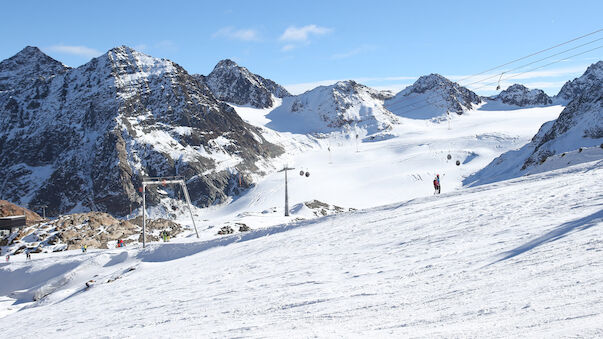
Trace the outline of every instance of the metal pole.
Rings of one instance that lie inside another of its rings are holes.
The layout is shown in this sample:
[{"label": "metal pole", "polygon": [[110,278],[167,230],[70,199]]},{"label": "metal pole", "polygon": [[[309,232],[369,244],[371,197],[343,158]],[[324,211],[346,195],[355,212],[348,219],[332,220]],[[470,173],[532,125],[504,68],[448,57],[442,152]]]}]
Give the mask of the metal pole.
[{"label": "metal pole", "polygon": [[147,247],[146,246],[146,237],[145,233],[146,229],[146,216],[145,214],[146,206],[145,191],[146,185],[144,182],[142,188],[143,206],[142,217],[143,221],[142,225],[143,241],[143,248]]},{"label": "metal pole", "polygon": [[188,207],[191,217],[195,230],[197,238],[199,238],[199,236],[195,222],[193,215],[189,194],[185,183],[182,179],[180,183],[184,193],[185,197],[187,201]]},{"label": "metal pole", "polygon": [[287,178],[287,174],[288,166],[286,166],[285,169],[285,216],[289,216],[288,199],[288,191]]}]

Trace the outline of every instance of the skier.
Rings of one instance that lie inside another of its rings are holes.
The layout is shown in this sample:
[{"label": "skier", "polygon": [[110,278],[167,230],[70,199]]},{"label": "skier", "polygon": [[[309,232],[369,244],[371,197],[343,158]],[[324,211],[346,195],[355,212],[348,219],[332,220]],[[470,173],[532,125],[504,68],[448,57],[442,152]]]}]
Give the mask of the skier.
[{"label": "skier", "polygon": [[31,260],[31,254],[28,250],[26,253],[26,260]]},{"label": "skier", "polygon": [[440,194],[441,190],[439,175],[440,174],[436,175],[436,176],[433,181],[434,189],[435,190],[434,194]]},{"label": "skier", "polygon": [[442,193],[441,192],[441,186],[439,174],[436,174],[437,186],[438,194]]},{"label": "skier", "polygon": [[8,263],[10,259],[10,254],[7,254],[6,257],[6,262]]}]

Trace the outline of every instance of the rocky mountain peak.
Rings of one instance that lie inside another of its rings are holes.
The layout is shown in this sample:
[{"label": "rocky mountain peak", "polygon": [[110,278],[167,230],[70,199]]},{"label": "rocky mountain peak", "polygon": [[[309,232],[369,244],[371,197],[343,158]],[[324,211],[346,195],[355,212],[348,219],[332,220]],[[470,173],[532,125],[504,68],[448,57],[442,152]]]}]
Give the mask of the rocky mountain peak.
[{"label": "rocky mountain peak", "polygon": [[214,68],[212,72],[206,77],[196,76],[199,81],[204,82],[218,99],[237,105],[248,105],[259,108],[265,108],[272,107],[273,103],[272,96],[282,98],[291,95],[287,90],[273,81],[262,77],[249,71],[247,68],[239,66],[237,63],[229,59],[223,59]]},{"label": "rocky mountain peak", "polygon": [[422,93],[428,90],[431,90],[440,87],[440,88],[447,87],[451,87],[456,84],[444,77],[439,74],[434,73],[419,77],[413,85],[409,87],[410,91],[417,93]]},{"label": "rocky mountain peak", "polygon": [[276,130],[297,133],[326,133],[350,130],[358,128],[366,131],[367,134],[373,134],[391,129],[393,125],[399,122],[398,118],[384,107],[384,93],[368,87],[351,80],[345,80],[326,86],[320,86],[299,95],[284,98],[282,105],[271,112],[267,117],[272,120],[267,126]]},{"label": "rocky mountain peak", "polygon": [[215,71],[215,69],[226,68],[238,68],[242,70],[247,70],[246,68],[242,67],[240,67],[237,63],[230,59],[224,59],[220,61],[219,61],[214,68]]},{"label": "rocky mountain peak", "polygon": [[531,90],[523,85],[519,84],[514,84],[503,91],[498,95],[494,97],[494,100],[498,100],[506,104],[523,107],[528,106],[533,106],[550,105],[552,102],[551,98],[543,91],[539,89],[535,89]]},{"label": "rocky mountain peak", "polygon": [[586,90],[595,84],[603,82],[603,61],[599,61],[589,66],[582,76],[579,77],[565,83],[555,98],[559,100],[568,102],[580,96]]},{"label": "rocky mountain peak", "polygon": [[[264,140],[258,130],[244,122],[231,107],[215,98],[209,89],[172,61],[152,57],[125,46],[119,46],[75,69],[65,68],[62,74],[32,81],[25,77],[51,73],[52,67],[41,67],[38,73],[30,67],[19,68],[21,77],[11,74],[0,77],[0,110],[0,183],[0,195],[23,205],[48,205],[48,215],[95,210],[121,216],[138,207],[141,201],[137,189],[143,176],[182,176],[186,178],[192,202],[201,207],[222,201],[250,183],[251,179],[233,180],[234,173],[260,171],[255,163],[282,153],[280,148]],[[159,203],[158,193],[149,191],[147,197],[150,203]],[[36,49],[26,49],[22,55],[30,53],[40,56]],[[4,65],[14,64],[16,57],[0,63]],[[220,164],[225,158],[230,160],[227,167]]]},{"label": "rocky mountain peak", "polygon": [[392,99],[388,100],[387,105],[388,109],[394,113],[403,116],[412,118],[427,119],[435,118],[450,112],[461,114],[468,109],[472,109],[474,104],[478,104],[482,102],[478,95],[466,88],[438,74],[433,73],[428,75],[419,77],[413,84],[395,95]]},{"label": "rocky mountain peak", "polygon": [[60,62],[43,53],[39,48],[32,46],[27,46],[15,55],[7,59],[0,62],[0,90],[7,90],[8,86],[7,82],[32,82],[33,79],[44,78],[48,78],[52,76],[66,72],[69,68]]}]

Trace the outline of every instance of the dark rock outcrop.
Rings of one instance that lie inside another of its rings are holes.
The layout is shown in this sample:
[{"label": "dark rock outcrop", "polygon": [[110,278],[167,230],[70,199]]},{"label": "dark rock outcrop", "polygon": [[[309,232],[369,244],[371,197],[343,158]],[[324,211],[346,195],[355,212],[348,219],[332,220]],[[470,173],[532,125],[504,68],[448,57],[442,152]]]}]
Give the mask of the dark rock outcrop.
[{"label": "dark rock outcrop", "polygon": [[[282,153],[281,148],[266,141],[256,128],[244,122],[230,106],[216,99],[208,88],[178,65],[168,60],[154,58],[121,45],[77,68],[70,69],[46,56],[36,48],[28,47],[13,57],[0,63],[0,142],[0,195],[22,205],[48,205],[48,215],[91,210],[108,212],[114,215],[125,215],[142,202],[138,188],[144,176],[184,176],[193,201],[198,206],[205,206],[222,201],[239,190],[238,173],[259,171],[256,163]],[[147,200],[150,204],[158,204],[160,196],[156,188],[149,188]],[[245,187],[251,184],[249,175],[242,175],[241,185]]]},{"label": "dark rock outcrop", "polygon": [[421,118],[415,111],[429,111],[432,112],[425,117],[434,117],[441,114],[452,113],[461,114],[466,110],[472,109],[476,105],[482,102],[481,98],[476,94],[470,90],[438,74],[431,74],[426,76],[422,76],[412,85],[399,92],[392,98],[386,102],[386,107],[395,114],[416,118]]},{"label": "dark rock outcrop", "polygon": [[599,61],[589,66],[583,75],[571,81],[566,82],[555,98],[560,101],[568,102],[583,94],[586,90],[594,85],[603,81],[603,61]]},{"label": "dark rock outcrop", "polygon": [[521,107],[538,106],[543,106],[552,104],[551,98],[543,91],[539,89],[535,89],[531,90],[520,84],[514,84],[493,98],[493,99],[509,105],[513,105]]},{"label": "dark rock outcrop", "polygon": [[194,75],[197,79],[205,83],[210,89],[217,99],[238,105],[250,105],[257,108],[268,108],[273,106],[273,102],[272,95],[281,98],[292,95],[287,90],[270,79],[266,79],[256,74],[251,73],[247,68],[239,66],[232,60],[226,59],[220,61],[209,75],[205,76],[199,75]]}]

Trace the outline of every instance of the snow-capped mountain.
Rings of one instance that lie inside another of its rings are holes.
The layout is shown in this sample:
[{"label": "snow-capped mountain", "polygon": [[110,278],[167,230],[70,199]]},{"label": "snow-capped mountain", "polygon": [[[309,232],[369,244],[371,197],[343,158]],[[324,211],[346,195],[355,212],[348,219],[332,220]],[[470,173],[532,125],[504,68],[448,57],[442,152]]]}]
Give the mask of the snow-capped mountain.
[{"label": "snow-capped mountain", "polygon": [[267,108],[272,107],[274,103],[272,97],[273,96],[280,98],[292,95],[287,90],[273,81],[252,73],[246,68],[238,65],[232,60],[226,59],[220,61],[209,75],[205,76],[196,75],[197,79],[202,80],[210,89],[216,98],[237,105],[248,105],[258,108]]},{"label": "snow-capped mountain", "polygon": [[522,107],[551,105],[552,101],[551,98],[543,91],[539,89],[533,89],[531,90],[520,84],[514,84],[492,98],[506,104],[513,105]]},{"label": "snow-capped mountain", "polygon": [[603,82],[603,61],[599,61],[589,66],[583,75],[571,81],[566,82],[557,95],[555,99],[562,102],[568,102],[583,94],[585,90],[591,87],[597,83]]},{"label": "snow-capped mountain", "polygon": [[482,102],[479,96],[468,89],[457,84],[438,74],[431,74],[426,76],[422,76],[412,85],[399,92],[391,99],[386,101],[386,106],[391,112],[404,117],[419,119],[429,119],[440,116],[447,113],[453,113],[462,114],[465,110],[472,109],[476,105]]},{"label": "snow-capped mountain", "polygon": [[388,98],[387,93],[378,91],[350,80],[348,81],[340,81],[332,85],[318,87],[299,95],[284,98],[282,104],[267,115],[266,117],[272,121],[265,126],[276,130],[297,133],[325,133],[342,130],[360,128],[370,134],[389,129],[398,121],[397,117],[387,110],[382,103]]},{"label": "snow-capped mountain", "polygon": [[[553,156],[564,157],[566,152],[582,152],[582,148],[591,147],[599,147],[603,142],[603,81],[589,81],[590,87],[582,86],[581,93],[564,108],[557,119],[543,124],[538,132],[529,143],[518,150],[506,152],[494,160],[485,168],[467,178],[464,184],[483,184],[515,177],[522,175],[539,172],[539,166],[543,166]],[[568,166],[572,161],[568,161]]]},{"label": "snow-capped mountain", "polygon": [[27,46],[17,54],[10,58],[0,62],[0,92],[5,91],[9,91],[14,88],[24,86],[33,82],[43,82],[54,75],[66,73],[70,68],[41,52],[37,47]]},{"label": "snow-capped mountain", "polygon": [[[0,126],[0,194],[4,198],[25,206],[46,204],[48,214],[98,210],[121,216],[140,205],[141,199],[138,189],[143,176],[185,176],[194,204],[205,206],[222,200],[239,189],[239,180],[234,180],[237,173],[243,173],[240,180],[243,187],[250,184],[249,172],[258,171],[257,162],[283,152],[280,148],[264,140],[258,130],[242,121],[231,107],[217,100],[208,88],[190,75],[180,66],[168,60],[154,58],[122,45],[75,69],[70,69],[45,55],[38,48],[28,47],[13,57],[0,63]],[[153,204],[165,196],[165,190],[151,189],[147,199]]]}]

